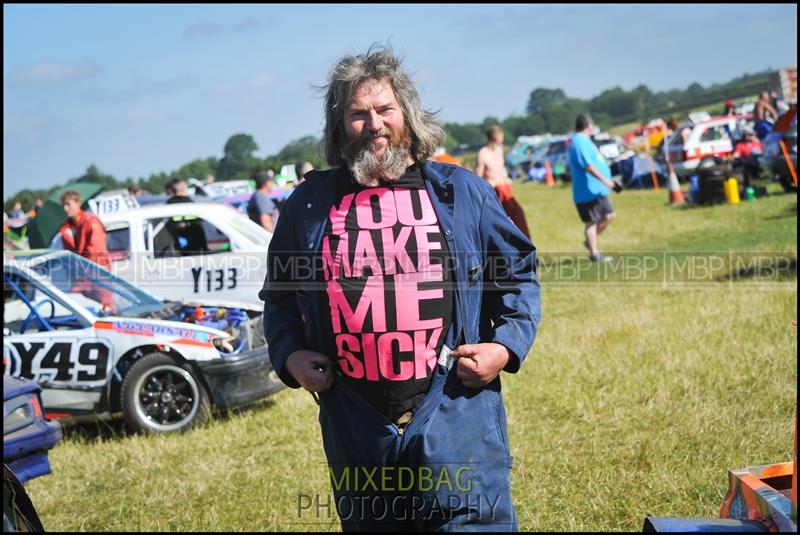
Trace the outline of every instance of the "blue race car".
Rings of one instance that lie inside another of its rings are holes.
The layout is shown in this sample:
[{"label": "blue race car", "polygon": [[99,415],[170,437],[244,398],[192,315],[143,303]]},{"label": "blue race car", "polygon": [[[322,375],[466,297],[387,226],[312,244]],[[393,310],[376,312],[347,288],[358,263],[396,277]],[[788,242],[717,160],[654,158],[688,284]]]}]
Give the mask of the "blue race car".
[{"label": "blue race car", "polygon": [[44,416],[40,396],[41,389],[37,383],[27,380],[22,380],[5,375],[3,381],[4,413],[3,423],[4,431],[4,442],[3,447],[4,461],[22,483],[39,476],[51,473],[47,452],[62,438],[62,430],[59,422],[47,420]]}]

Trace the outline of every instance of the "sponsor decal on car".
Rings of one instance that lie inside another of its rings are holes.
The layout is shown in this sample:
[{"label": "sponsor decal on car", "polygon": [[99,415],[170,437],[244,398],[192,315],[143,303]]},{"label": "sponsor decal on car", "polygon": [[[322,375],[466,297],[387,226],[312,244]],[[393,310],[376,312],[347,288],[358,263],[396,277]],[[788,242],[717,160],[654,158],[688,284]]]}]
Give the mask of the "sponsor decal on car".
[{"label": "sponsor decal on car", "polygon": [[210,335],[204,332],[191,329],[175,327],[166,325],[140,323],[131,321],[115,321],[111,322],[95,322],[95,329],[110,329],[120,333],[151,337],[159,335],[168,336],[177,336],[181,338],[173,343],[182,343],[182,340],[188,339],[194,342],[202,342],[204,345],[210,342]]}]

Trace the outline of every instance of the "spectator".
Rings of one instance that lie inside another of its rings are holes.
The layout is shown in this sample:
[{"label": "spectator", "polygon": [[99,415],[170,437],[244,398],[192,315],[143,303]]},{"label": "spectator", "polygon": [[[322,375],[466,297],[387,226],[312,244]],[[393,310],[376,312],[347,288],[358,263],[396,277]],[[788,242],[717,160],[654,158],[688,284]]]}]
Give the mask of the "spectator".
[{"label": "spectator", "polygon": [[259,171],[254,177],[256,184],[256,190],[250,198],[247,209],[248,216],[255,222],[272,233],[276,221],[274,221],[276,206],[270,195],[275,185],[274,174],[270,175],[269,171]]},{"label": "spectator", "polygon": [[724,105],[725,106],[723,115],[735,115],[735,105],[733,100],[731,99],[726,99]]},{"label": "spectator", "polygon": [[22,208],[21,202],[15,201],[9,213],[9,217],[12,219],[16,219],[24,217],[26,215]]},{"label": "spectator", "polygon": [[106,231],[101,221],[95,214],[84,211],[81,207],[81,195],[75,191],[66,191],[61,195],[60,199],[67,221],[60,227],[59,232],[62,238],[64,248],[87,258],[107,268],[111,267],[106,244]]},{"label": "spectator", "polygon": [[[184,216],[179,219],[171,218],[167,225],[170,234],[174,242],[173,247],[179,251],[181,256],[186,256],[202,254],[209,250],[205,232],[201,221],[194,216]],[[165,204],[190,203],[195,202],[189,195],[188,185],[184,179],[176,178],[168,183],[165,189],[170,196]]]},{"label": "spectator", "polygon": [[531,166],[528,172],[528,181],[544,182],[546,177],[546,170],[541,161],[537,161],[533,166]]},{"label": "spectator", "polygon": [[757,179],[760,177],[762,170],[758,160],[759,155],[763,153],[763,147],[761,142],[755,135],[753,129],[744,129],[744,138],[737,143],[733,154],[735,165],[743,167],[743,179],[745,187],[750,186],[752,179]]},{"label": "spectator", "polygon": [[296,179],[298,185],[305,180],[305,174],[310,171],[314,170],[314,166],[308,161],[303,161],[295,164]]},{"label": "spectator", "polygon": [[38,214],[39,211],[44,204],[42,199],[37,197],[34,202],[34,204],[31,208],[27,213],[29,219],[35,218]]},{"label": "spectator", "polygon": [[759,99],[756,104],[754,112],[755,120],[754,130],[759,140],[763,141],[772,130],[772,124],[777,117],[777,112],[771,103],[770,92],[765,90],[760,93]]},{"label": "spectator", "polygon": [[512,181],[508,176],[503,157],[503,147],[504,133],[501,127],[495,124],[486,129],[488,143],[478,151],[476,173],[482,177],[493,186],[506,213],[523,233],[530,239],[528,227],[524,211],[513,195],[511,187]]},{"label": "spectator", "polygon": [[610,168],[589,136],[593,129],[592,119],[587,114],[581,114],[576,118],[575,131],[569,149],[569,162],[572,173],[572,183],[573,199],[579,215],[585,226],[584,232],[585,238],[583,245],[590,251],[590,260],[597,262],[607,262],[613,258],[600,254],[598,243],[598,237],[608,226],[616,215],[608,197],[611,190],[620,192],[622,187],[612,181]]},{"label": "spectator", "polygon": [[168,183],[165,189],[170,198],[166,202],[167,204],[178,203],[193,202],[190,196],[187,184],[185,180],[179,178],[175,178]]},{"label": "spectator", "polygon": [[[67,221],[59,229],[64,249],[74,252],[107,269],[111,269],[111,264],[107,248],[107,235],[103,224],[95,214],[82,210],[81,206],[82,202],[79,192],[69,190],[63,193],[60,199]],[[73,291],[77,291],[98,302],[105,311],[113,310],[113,293],[106,288],[98,287],[97,288],[91,279],[79,282]]]}]

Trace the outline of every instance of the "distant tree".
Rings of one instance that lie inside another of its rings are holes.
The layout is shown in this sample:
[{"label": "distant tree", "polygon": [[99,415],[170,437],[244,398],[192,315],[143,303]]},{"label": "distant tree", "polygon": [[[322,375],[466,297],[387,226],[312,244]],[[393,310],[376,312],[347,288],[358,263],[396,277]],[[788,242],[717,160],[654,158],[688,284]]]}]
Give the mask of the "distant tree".
[{"label": "distant tree", "polygon": [[687,87],[686,92],[687,96],[691,99],[697,99],[703,96],[702,95],[704,90],[701,84],[694,82]]},{"label": "distant tree", "polygon": [[590,109],[592,114],[605,113],[612,117],[619,117],[629,115],[633,110],[633,99],[631,95],[618,86],[605,90],[595,97],[590,100]]},{"label": "distant tree", "polygon": [[545,124],[547,131],[556,134],[563,134],[572,131],[574,127],[575,119],[578,114],[589,111],[589,106],[588,102],[578,99],[573,99],[569,98],[559,103],[554,102],[546,103],[543,108],[540,114]]},{"label": "distant tree", "polygon": [[27,212],[32,207],[37,196],[37,192],[27,189],[25,189],[17,193],[11,198],[4,202],[4,210],[7,214],[11,210],[16,202],[20,202],[22,205],[22,210]]},{"label": "distant tree", "polygon": [[447,134],[447,138],[451,139],[454,147],[461,144],[472,145],[483,143],[485,140],[485,134],[482,125],[473,123],[467,123],[463,124],[455,123],[446,123],[444,126]]},{"label": "distant tree", "polygon": [[288,144],[281,149],[276,156],[281,165],[290,164],[294,164],[306,160],[310,162],[316,168],[321,168],[324,162],[319,149],[319,141],[316,137],[309,135],[293,141]]},{"label": "distant tree", "polygon": [[185,180],[192,177],[202,181],[209,175],[214,175],[216,171],[207,159],[195,159],[188,163],[183,165],[176,171],[172,173],[173,177],[180,178]]},{"label": "distant tree", "polygon": [[123,186],[112,176],[104,174],[100,172],[96,165],[91,164],[83,175],[73,179],[69,182],[82,183],[94,183],[101,184],[105,190],[117,189]]},{"label": "distant tree", "polygon": [[646,85],[640,85],[635,88],[631,92],[633,99],[633,111],[638,120],[646,121],[652,118],[650,115],[653,109],[653,93]]},{"label": "distant tree", "polygon": [[217,170],[219,180],[230,180],[245,179],[249,178],[248,168],[252,166],[255,160],[253,153],[258,150],[258,146],[252,136],[245,134],[235,134],[229,138],[224,147],[224,156],[220,161]]},{"label": "distant tree", "polygon": [[145,180],[140,180],[139,186],[144,190],[156,195],[164,193],[166,184],[173,176],[162,171],[157,174],[152,174]]},{"label": "distant tree", "polygon": [[481,126],[483,131],[484,141],[485,139],[485,131],[489,126],[497,124],[498,125],[502,122],[496,117],[492,116],[488,116],[482,121]]},{"label": "distant tree", "polygon": [[503,121],[501,125],[505,131],[507,140],[511,143],[519,136],[542,134],[546,133],[546,126],[543,118],[539,115],[525,115],[523,116],[512,116]]},{"label": "distant tree", "polygon": [[603,130],[607,130],[613,125],[613,121],[611,116],[604,112],[600,112],[592,114],[592,118],[597,127]]},{"label": "distant tree", "polygon": [[563,103],[567,98],[563,90],[561,89],[535,88],[530,94],[526,108],[527,114],[536,114],[541,113],[546,105],[557,106]]}]

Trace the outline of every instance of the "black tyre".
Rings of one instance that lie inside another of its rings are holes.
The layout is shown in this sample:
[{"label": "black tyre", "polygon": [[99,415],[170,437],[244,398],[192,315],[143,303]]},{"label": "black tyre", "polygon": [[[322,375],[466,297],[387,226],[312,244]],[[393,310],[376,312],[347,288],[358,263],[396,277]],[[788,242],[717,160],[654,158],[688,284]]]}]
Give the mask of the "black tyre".
[{"label": "black tyre", "polygon": [[121,403],[124,416],[129,426],[136,432],[169,432],[184,431],[207,420],[209,412],[209,397],[202,383],[188,366],[180,364],[164,353],[156,352],[142,357],[131,366],[123,381],[121,388]]}]

